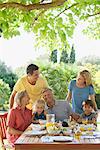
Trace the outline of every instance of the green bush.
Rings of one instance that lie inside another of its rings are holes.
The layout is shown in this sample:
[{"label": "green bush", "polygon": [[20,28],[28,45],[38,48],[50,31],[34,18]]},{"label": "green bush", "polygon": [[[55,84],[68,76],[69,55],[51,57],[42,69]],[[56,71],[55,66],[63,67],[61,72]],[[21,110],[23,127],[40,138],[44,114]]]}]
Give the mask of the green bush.
[{"label": "green bush", "polygon": [[100,94],[96,94],[96,96],[95,96],[98,109],[100,109]]},{"label": "green bush", "polygon": [[1,78],[0,80],[0,110],[7,110],[8,108],[9,101],[9,97],[11,93],[9,85],[5,83]]},{"label": "green bush", "polygon": [[68,90],[68,86],[69,82],[71,79],[76,77],[77,69],[74,69],[77,67],[73,66],[73,67],[69,65],[63,64],[65,63],[59,64],[55,64],[52,63],[48,64],[47,66],[47,64],[43,66],[42,64],[40,67],[41,71],[43,75],[44,75],[48,82],[49,86],[53,89],[54,93],[54,95],[55,95],[57,99],[65,99],[66,97],[67,92]]}]

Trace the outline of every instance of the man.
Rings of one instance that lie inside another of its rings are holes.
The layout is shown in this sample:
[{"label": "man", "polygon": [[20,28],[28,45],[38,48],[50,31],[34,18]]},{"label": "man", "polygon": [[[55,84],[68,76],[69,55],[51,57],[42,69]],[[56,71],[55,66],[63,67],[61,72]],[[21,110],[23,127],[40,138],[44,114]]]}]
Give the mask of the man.
[{"label": "man", "polygon": [[73,113],[71,108],[68,102],[64,101],[55,100],[51,89],[47,88],[45,88],[42,93],[44,94],[42,95],[44,100],[45,100],[47,107],[47,112],[50,114],[55,114],[56,118],[56,121],[63,121],[67,119],[69,119],[70,116],[72,116],[75,120],[79,118],[76,117],[79,117],[77,114]]},{"label": "man", "polygon": [[32,109],[32,107],[33,103],[41,97],[42,91],[44,88],[48,87],[47,81],[44,79],[43,78],[39,73],[39,67],[34,64],[31,64],[27,67],[26,72],[27,74],[20,78],[15,85],[14,88],[10,97],[10,108],[12,108],[14,103],[14,98],[17,92],[24,91],[25,89],[28,94],[30,98],[30,102],[28,106],[27,104],[27,108]]}]

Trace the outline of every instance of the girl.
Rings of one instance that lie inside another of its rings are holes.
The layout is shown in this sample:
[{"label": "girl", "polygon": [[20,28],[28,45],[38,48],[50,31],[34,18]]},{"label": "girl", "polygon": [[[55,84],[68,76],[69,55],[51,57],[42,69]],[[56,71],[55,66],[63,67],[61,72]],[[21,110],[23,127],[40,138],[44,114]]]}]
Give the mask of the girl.
[{"label": "girl", "polygon": [[33,114],[33,118],[32,122],[35,123],[40,123],[40,120],[46,120],[46,113],[45,108],[45,104],[44,100],[38,99],[40,100],[37,100],[34,106]]}]

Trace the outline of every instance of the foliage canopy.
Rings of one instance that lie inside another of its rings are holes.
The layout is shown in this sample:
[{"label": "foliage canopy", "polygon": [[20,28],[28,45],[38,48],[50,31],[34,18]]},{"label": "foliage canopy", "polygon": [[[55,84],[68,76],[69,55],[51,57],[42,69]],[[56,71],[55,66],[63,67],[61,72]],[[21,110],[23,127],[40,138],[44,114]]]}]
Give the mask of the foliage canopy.
[{"label": "foliage canopy", "polygon": [[68,48],[69,48],[68,39],[72,37],[75,28],[78,22],[81,20],[85,21],[86,20],[90,22],[88,25],[89,27],[84,32],[88,34],[89,34],[95,38],[100,38],[100,33],[99,35],[100,28],[99,24],[100,22],[100,18],[99,16],[100,12],[99,7],[100,1],[98,0],[66,0],[52,0],[52,2],[48,4],[40,4],[39,0],[0,0],[0,34],[4,36],[4,38],[9,38],[20,34],[20,27],[24,28],[24,30],[29,31],[27,32],[31,31],[35,34],[36,40],[36,45],[39,46],[48,46],[46,47],[52,50],[55,49],[62,49],[66,46]]}]

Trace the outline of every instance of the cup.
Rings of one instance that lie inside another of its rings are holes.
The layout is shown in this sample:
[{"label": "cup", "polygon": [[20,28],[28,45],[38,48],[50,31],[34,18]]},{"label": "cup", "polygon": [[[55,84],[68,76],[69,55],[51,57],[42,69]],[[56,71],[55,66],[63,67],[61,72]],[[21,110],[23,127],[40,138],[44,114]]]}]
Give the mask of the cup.
[{"label": "cup", "polygon": [[82,122],[83,124],[87,125],[88,123],[88,119],[86,118],[85,120],[83,117]]},{"label": "cup", "polygon": [[79,140],[80,140],[81,136],[82,135],[80,131],[78,131],[74,133],[74,139]]},{"label": "cup", "polygon": [[46,117],[47,122],[51,122],[54,123],[55,121],[55,114],[47,114]]}]

